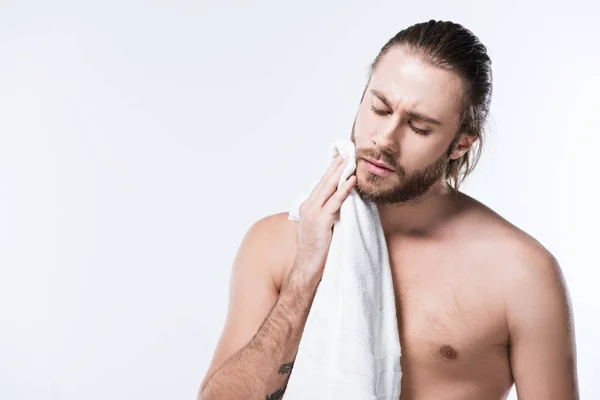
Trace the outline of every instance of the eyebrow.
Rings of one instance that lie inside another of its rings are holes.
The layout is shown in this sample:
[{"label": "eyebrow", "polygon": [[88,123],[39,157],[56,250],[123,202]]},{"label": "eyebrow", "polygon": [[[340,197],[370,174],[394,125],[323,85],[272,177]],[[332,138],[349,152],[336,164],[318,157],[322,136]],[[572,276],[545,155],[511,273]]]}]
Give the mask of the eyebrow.
[{"label": "eyebrow", "polygon": [[[407,111],[407,115],[413,119],[419,120],[424,122],[429,123],[436,125],[441,125],[441,122],[437,120],[422,113],[418,112],[414,110]],[[370,89],[370,92],[382,101],[388,108],[393,108],[390,103],[382,93],[374,89]]]}]

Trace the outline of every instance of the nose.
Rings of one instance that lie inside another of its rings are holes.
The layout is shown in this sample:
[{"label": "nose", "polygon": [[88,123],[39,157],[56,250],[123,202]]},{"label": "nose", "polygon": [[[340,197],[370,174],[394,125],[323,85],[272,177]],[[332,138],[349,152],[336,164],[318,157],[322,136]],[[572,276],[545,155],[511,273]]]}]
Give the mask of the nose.
[{"label": "nose", "polygon": [[391,117],[389,123],[383,124],[379,126],[376,134],[372,138],[373,143],[379,151],[392,155],[396,155],[399,151],[399,137],[400,131],[398,128],[400,122],[391,121]]}]

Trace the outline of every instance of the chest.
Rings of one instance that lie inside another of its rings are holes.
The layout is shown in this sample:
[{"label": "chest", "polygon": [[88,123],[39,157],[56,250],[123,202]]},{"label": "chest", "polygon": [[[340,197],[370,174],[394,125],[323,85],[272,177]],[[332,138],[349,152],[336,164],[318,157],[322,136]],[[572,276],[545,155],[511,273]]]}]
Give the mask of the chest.
[{"label": "chest", "polygon": [[402,349],[403,369],[421,368],[428,371],[455,373],[459,371],[474,373],[473,368],[494,364],[506,359],[508,331],[506,324],[501,289],[495,286],[494,273],[483,259],[452,247],[419,245],[390,246],[390,261],[394,283],[398,324]]}]

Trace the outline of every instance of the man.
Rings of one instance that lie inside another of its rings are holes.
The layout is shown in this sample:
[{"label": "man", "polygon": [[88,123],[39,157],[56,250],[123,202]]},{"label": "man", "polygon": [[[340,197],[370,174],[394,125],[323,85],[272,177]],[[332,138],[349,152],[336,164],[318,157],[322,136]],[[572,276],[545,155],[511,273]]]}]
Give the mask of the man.
[{"label": "man", "polygon": [[470,31],[455,23],[430,21],[400,31],[382,49],[372,65],[370,78],[362,97],[351,135],[356,146],[357,170],[339,190],[336,186],[344,165],[336,159],[300,209],[300,222],[289,221],[285,212],[262,218],[249,229],[237,254],[231,280],[230,308],[224,329],[201,388],[200,399],[282,399],[310,306],[325,264],[335,214],[352,187],[364,198],[377,203],[386,239],[395,287],[402,356],[401,399],[504,399],[515,382],[519,400],[579,399],[571,308],[559,265],[552,255],[534,239],[458,189],[461,173],[463,180],[473,167],[474,143],[481,145],[483,125],[488,113],[492,88],[491,65],[486,49]]}]

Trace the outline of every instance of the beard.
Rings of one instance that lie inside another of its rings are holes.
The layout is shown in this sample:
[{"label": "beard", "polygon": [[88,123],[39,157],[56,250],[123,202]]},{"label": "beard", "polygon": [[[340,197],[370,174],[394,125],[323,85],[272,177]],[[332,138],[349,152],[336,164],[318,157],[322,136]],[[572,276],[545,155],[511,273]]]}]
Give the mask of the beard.
[{"label": "beard", "polygon": [[[357,164],[362,158],[367,157],[383,162],[394,169],[395,173],[384,176],[380,176],[363,169],[356,171],[357,179],[355,190],[363,200],[372,202],[376,204],[395,204],[415,201],[422,196],[437,182],[444,177],[454,145],[454,140],[447,152],[428,166],[411,172],[407,174],[405,170],[393,157],[374,148],[356,148],[356,156]],[[356,145],[353,125],[351,140]]]}]

